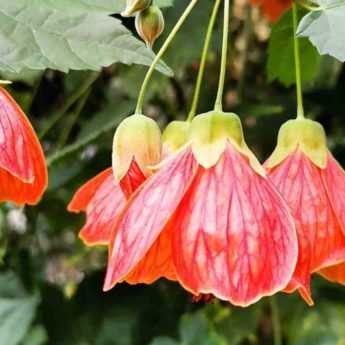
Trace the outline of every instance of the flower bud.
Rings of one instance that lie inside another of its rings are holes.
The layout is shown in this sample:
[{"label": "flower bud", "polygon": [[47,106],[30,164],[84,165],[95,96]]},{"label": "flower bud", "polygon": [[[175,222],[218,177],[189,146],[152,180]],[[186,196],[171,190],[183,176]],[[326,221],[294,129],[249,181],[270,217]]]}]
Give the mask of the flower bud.
[{"label": "flower bud", "polygon": [[139,168],[144,176],[147,177],[152,174],[151,167],[158,164],[160,162],[161,150],[161,136],[160,129],[154,120],[142,115],[132,115],[124,120],[118,127],[114,136],[113,149],[113,170],[116,180],[120,182],[125,177],[133,163]]},{"label": "flower bud", "polygon": [[152,0],[127,0],[127,2],[126,9],[120,14],[124,17],[130,17],[134,15],[135,13],[143,11],[148,7],[151,5]]},{"label": "flower bud", "polygon": [[190,122],[182,121],[173,121],[166,127],[164,131],[162,136],[163,148],[163,159],[178,150],[184,145],[188,142],[190,126],[191,126]]},{"label": "flower bud", "polygon": [[314,164],[321,168],[326,167],[327,157],[327,150],[326,135],[322,125],[315,121],[307,119],[297,119],[293,120],[290,120],[282,125],[279,131],[277,145],[274,151],[268,161],[267,165],[269,168],[273,168],[286,158],[290,154],[294,152],[298,148],[304,152]]},{"label": "flower bud", "polygon": [[164,29],[165,24],[163,15],[159,7],[155,6],[151,6],[141,12],[137,13],[135,23],[136,29],[139,35],[145,42],[148,47],[151,48],[158,37],[160,36]]}]

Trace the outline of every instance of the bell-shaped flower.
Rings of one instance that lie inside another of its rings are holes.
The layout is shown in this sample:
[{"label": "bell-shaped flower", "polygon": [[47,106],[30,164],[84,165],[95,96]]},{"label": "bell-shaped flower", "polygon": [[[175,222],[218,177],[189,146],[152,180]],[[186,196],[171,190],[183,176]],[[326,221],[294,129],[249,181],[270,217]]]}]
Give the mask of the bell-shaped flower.
[{"label": "bell-shaped flower", "polygon": [[0,87],[0,191],[0,201],[9,201],[21,205],[27,204],[33,205],[39,202],[47,186],[48,175],[43,151],[36,135],[29,121],[21,109],[11,96],[4,88]]},{"label": "bell-shaped flower", "polygon": [[161,136],[159,128],[155,122],[151,119],[142,115],[132,115],[123,121],[117,129],[114,136],[113,149],[113,168],[108,168],[86,183],[76,192],[68,207],[69,212],[78,212],[82,211],[86,212],[86,222],[78,235],[86,245],[107,245],[113,224],[117,216],[123,208],[128,198],[142,183],[152,173],[149,166],[154,166],[160,161],[161,147]]},{"label": "bell-shaped flower", "polygon": [[265,164],[270,177],[289,205],[295,220],[298,235],[299,253],[298,262],[293,277],[286,290],[291,293],[297,289],[308,304],[314,304],[311,297],[310,282],[311,274],[345,260],[345,219],[344,214],[345,200],[344,193],[338,193],[345,190],[345,177],[344,172],[328,150],[326,144],[326,138],[323,127],[317,122],[305,119],[298,119],[289,121],[282,126],[279,133],[277,147],[271,156]]},{"label": "bell-shaped flower", "polygon": [[287,9],[291,7],[292,3],[292,0],[251,0],[252,4],[256,4],[260,6],[264,15],[271,21],[273,22],[277,20]]},{"label": "bell-shaped flower", "polygon": [[109,251],[109,258],[104,290],[109,290],[116,284],[122,281],[151,253],[156,262],[153,271],[160,272],[174,272],[180,284],[195,295],[210,293],[221,299],[227,300],[237,305],[245,306],[255,302],[263,296],[271,295],[285,288],[291,278],[297,259],[297,239],[293,220],[285,203],[244,141],[240,120],[236,115],[219,112],[212,112],[195,117],[191,125],[189,141],[177,152],[161,163],[157,172],[147,180],[133,195],[116,221],[113,231]]}]

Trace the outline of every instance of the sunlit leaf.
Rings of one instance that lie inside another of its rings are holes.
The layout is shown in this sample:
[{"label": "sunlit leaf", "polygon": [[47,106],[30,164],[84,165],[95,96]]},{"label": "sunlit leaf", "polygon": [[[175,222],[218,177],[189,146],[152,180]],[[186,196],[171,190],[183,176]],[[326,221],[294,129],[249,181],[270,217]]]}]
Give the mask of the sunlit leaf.
[{"label": "sunlit leaf", "polygon": [[345,2],[340,0],[317,0],[321,7],[321,9],[317,11],[313,11],[306,15],[301,21],[298,28],[298,35],[301,36],[308,37],[321,54],[328,54],[343,62],[345,61]]},{"label": "sunlit leaf", "polygon": [[[77,70],[98,70],[102,67],[118,62],[126,64],[137,64],[150,65],[155,55],[144,44],[133,36],[122,24],[119,20],[111,17],[106,14],[93,11],[87,11],[72,2],[68,2],[68,11],[59,2],[34,0],[18,0],[10,2],[5,0],[0,0],[0,70],[9,71],[18,73],[26,68],[33,69],[43,69],[50,68],[66,72],[72,69]],[[161,72],[171,75],[171,70],[161,62],[158,68]]]}]

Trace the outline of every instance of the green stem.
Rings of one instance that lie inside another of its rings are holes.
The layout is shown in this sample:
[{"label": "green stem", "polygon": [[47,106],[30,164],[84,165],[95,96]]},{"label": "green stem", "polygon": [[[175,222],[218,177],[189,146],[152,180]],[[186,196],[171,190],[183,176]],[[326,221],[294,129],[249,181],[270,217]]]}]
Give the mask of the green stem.
[{"label": "green stem", "polygon": [[66,144],[70,134],[82,111],[90,94],[91,90],[91,88],[89,88],[86,92],[79,100],[73,113],[71,113],[70,117],[67,122],[65,127],[62,131],[56,147],[56,151],[60,149]]},{"label": "green stem", "polygon": [[168,36],[166,40],[153,61],[146,75],[139,94],[135,114],[142,114],[142,109],[147,88],[149,82],[152,76],[156,66],[167,49],[177,33],[187,18],[198,1],[199,0],[191,0],[190,4],[189,4],[180,18]]},{"label": "green stem", "polygon": [[196,114],[198,104],[200,95],[202,81],[203,79],[206,64],[209,48],[213,30],[221,2],[223,0],[216,0],[207,29],[205,40],[202,53],[199,70],[196,84],[192,103],[190,111],[188,116],[187,121],[191,122]]},{"label": "green stem", "polygon": [[226,75],[227,57],[228,47],[229,25],[230,0],[224,0],[224,23],[223,32],[222,47],[221,68],[220,73],[218,90],[215,105],[215,110],[220,111],[224,110],[223,109],[222,102],[224,90],[225,80]]},{"label": "green stem", "polygon": [[279,309],[276,300],[275,296],[271,296],[269,300],[270,300],[271,314],[272,322],[274,345],[282,345],[282,338],[280,320]]},{"label": "green stem", "polygon": [[297,118],[304,118],[303,96],[302,91],[302,83],[301,74],[300,59],[299,42],[298,38],[296,34],[297,30],[297,25],[298,21],[297,16],[297,6],[295,2],[294,1],[292,6],[293,18],[293,27],[294,49],[295,68],[296,76],[296,82],[297,104]]},{"label": "green stem", "polygon": [[62,106],[56,113],[52,115],[49,121],[44,127],[39,134],[39,138],[42,140],[45,136],[50,130],[64,115],[75,102],[88,90],[91,85],[95,82],[99,75],[99,73],[92,72],[89,75],[83,82],[79,88],[72,94],[70,95]]}]

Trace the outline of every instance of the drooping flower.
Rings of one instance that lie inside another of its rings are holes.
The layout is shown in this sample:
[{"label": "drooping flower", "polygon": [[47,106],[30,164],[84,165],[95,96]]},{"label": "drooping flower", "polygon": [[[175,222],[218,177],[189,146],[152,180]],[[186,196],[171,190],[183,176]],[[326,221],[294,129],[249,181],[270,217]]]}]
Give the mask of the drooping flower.
[{"label": "drooping flower", "polygon": [[277,20],[287,9],[291,7],[292,3],[292,0],[251,0],[252,4],[256,4],[260,6],[264,14],[269,20],[273,22]]},{"label": "drooping flower", "polygon": [[69,212],[78,212],[82,211],[86,212],[86,222],[84,226],[80,231],[79,236],[86,245],[108,245],[113,224],[117,216],[123,208],[127,200],[130,196],[143,182],[152,173],[149,167],[157,164],[160,160],[161,146],[160,131],[157,125],[153,120],[142,115],[132,115],[123,121],[118,127],[114,137],[113,148],[113,168],[108,168],[86,183],[76,192],[68,207]]},{"label": "drooping flower", "polygon": [[217,112],[212,112],[196,117],[192,123],[190,131],[190,140],[177,152],[160,165],[160,169],[135,192],[116,221],[113,231],[109,251],[109,258],[104,290],[108,290],[121,281],[151,252],[160,257],[155,269],[160,272],[170,268],[175,270],[176,279],[188,290],[196,295],[211,293],[221,299],[228,300],[237,305],[245,306],[285,288],[293,273],[297,259],[297,240],[293,221],[287,206],[271,182],[266,177],[263,169],[244,142],[241,124],[236,115]]},{"label": "drooping flower", "polygon": [[326,138],[323,127],[317,122],[304,119],[297,119],[286,122],[280,130],[276,149],[265,164],[270,177],[289,205],[296,222],[299,248],[299,257],[293,277],[286,290],[288,292],[293,292],[297,289],[308,304],[312,305],[310,285],[311,274],[320,270],[327,273],[326,267],[345,261],[345,220],[343,212],[345,204],[345,199],[343,195],[339,195],[338,190],[345,191],[345,177],[344,172],[327,149]]},{"label": "drooping flower", "polygon": [[0,87],[0,191],[0,201],[9,201],[21,205],[27,204],[32,205],[36,204],[41,198],[47,186],[48,175],[44,155],[41,146],[33,129],[29,121],[21,109],[11,96],[4,88]]}]

